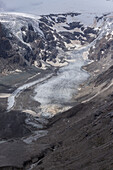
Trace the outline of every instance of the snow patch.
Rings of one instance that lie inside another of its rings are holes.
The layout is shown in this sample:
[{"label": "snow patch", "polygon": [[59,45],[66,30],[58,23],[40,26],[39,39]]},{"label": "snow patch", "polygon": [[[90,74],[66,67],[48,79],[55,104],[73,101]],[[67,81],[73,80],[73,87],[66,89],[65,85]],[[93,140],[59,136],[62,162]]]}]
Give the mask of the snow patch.
[{"label": "snow patch", "polygon": [[10,97],[11,94],[7,93],[0,93],[0,98],[6,98]]}]

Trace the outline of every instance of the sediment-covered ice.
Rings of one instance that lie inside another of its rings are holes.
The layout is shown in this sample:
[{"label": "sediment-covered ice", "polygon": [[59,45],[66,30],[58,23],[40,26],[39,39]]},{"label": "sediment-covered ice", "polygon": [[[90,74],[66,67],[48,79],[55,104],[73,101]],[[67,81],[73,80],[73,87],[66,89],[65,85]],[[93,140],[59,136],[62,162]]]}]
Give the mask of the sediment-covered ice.
[{"label": "sediment-covered ice", "polygon": [[84,64],[84,61],[82,56],[79,52],[78,54],[71,54],[69,55],[73,55],[74,59],[76,59],[76,62],[71,63],[67,66],[60,68],[56,76],[54,76],[48,80],[47,80],[42,84],[36,86],[35,91],[36,94],[35,99],[37,101],[44,105],[49,104],[57,104],[70,103],[73,98],[74,97],[72,96],[76,94],[78,85],[82,82],[87,79],[89,75],[85,71],[81,70],[81,68]]},{"label": "sediment-covered ice", "polygon": [[34,81],[30,83],[27,83],[21,86],[14,91],[8,98],[8,103],[7,110],[9,111],[14,107],[15,103],[16,97],[18,97],[21,93],[22,92],[26,89],[38,83],[40,83],[44,81],[46,79],[50,77],[51,77],[52,73],[51,75],[49,75],[44,78],[42,78],[38,80]]}]

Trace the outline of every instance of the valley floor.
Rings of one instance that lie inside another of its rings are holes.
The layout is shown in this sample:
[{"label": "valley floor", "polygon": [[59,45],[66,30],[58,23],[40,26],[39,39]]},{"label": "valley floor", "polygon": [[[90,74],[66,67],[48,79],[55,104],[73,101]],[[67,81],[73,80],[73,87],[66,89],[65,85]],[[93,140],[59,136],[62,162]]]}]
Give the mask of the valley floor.
[{"label": "valley floor", "polygon": [[[107,78],[113,75],[113,68],[112,66],[101,74],[97,72],[95,76],[93,75],[95,68],[95,62],[90,65],[86,66],[86,70],[88,70],[93,76],[89,80],[88,84],[81,84],[81,90],[75,98],[76,102],[75,106],[71,109],[63,113],[58,114],[49,120],[49,122],[41,129],[40,127],[40,135],[45,136],[37,140],[27,139],[32,142],[25,143],[24,137],[22,142],[20,139],[16,140],[16,134],[19,133],[21,138],[26,135],[27,136],[31,134],[31,130],[35,130],[35,128],[27,130],[29,126],[22,126],[22,121],[25,121],[27,115],[16,111],[12,111],[7,114],[7,117],[9,114],[9,120],[15,122],[11,128],[14,136],[12,140],[12,134],[6,133],[6,138],[4,138],[0,144],[0,169],[6,170],[16,168],[14,169],[39,170],[79,170],[109,170],[113,169],[113,161],[112,157],[113,153],[113,89],[112,82],[108,82]],[[16,130],[17,122],[19,128]],[[18,114],[20,118],[18,121]],[[7,143],[4,141],[8,139]],[[3,124],[0,125],[4,128]],[[17,130],[20,129],[20,132]],[[93,68],[94,70],[90,69]]]}]

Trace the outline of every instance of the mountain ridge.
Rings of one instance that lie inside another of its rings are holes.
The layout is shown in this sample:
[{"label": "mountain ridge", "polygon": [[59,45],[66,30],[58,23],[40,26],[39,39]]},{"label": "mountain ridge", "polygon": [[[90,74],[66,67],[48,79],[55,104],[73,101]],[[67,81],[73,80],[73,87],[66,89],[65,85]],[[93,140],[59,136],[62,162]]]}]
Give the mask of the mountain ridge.
[{"label": "mountain ridge", "polygon": [[[48,15],[38,17],[38,20],[34,19],[34,15],[30,20],[29,16],[23,16],[16,14],[1,14],[1,26],[5,27],[7,31],[6,32],[10,35],[5,35],[3,38],[1,34],[1,40],[2,42],[3,40],[2,39],[6,39],[7,43],[7,48],[2,51],[4,52],[3,56],[1,53],[1,58],[4,58],[4,56],[8,56],[6,57],[9,58],[9,63],[11,63],[11,65],[16,64],[17,64],[18,69],[19,67],[17,63],[20,63],[20,67],[23,63],[24,67],[26,65],[33,65],[39,67],[43,66],[42,65],[43,61],[45,62],[44,65],[47,64],[45,60],[52,61],[53,65],[59,59],[61,63],[63,63],[62,59],[58,58],[57,60],[57,57],[59,52],[57,51],[66,51],[70,49],[75,49],[84,44],[84,45],[89,42],[89,43],[97,36],[98,32],[94,27],[90,27],[86,26],[86,29],[83,24],[77,21],[76,17],[81,14],[77,13],[66,13],[68,14]],[[67,17],[71,17],[72,18],[72,22],[70,23],[66,23]],[[11,17],[11,21],[9,22],[6,17]],[[13,53],[10,48],[11,48],[12,45]],[[74,46],[75,43],[79,45]],[[9,65],[9,70],[11,69]],[[4,44],[6,43],[5,41]]]}]

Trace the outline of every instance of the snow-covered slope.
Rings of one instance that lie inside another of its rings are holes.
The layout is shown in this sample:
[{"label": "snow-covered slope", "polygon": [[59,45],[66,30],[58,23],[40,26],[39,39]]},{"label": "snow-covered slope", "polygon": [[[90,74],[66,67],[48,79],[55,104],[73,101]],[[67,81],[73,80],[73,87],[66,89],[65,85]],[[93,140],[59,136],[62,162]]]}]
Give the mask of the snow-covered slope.
[{"label": "snow-covered slope", "polygon": [[23,26],[28,27],[28,23],[32,24],[35,32],[37,32],[41,35],[43,36],[43,32],[39,29],[39,24],[38,20],[42,17],[38,16],[32,15],[21,13],[0,13],[0,22],[3,23],[4,26],[8,29],[10,29],[11,33],[12,33],[23,42],[21,29]]},{"label": "snow-covered slope", "polygon": [[[11,70],[19,66],[23,66],[27,65],[28,66],[33,65],[36,67],[40,67],[45,68],[45,66],[54,65],[55,66],[61,65],[65,63],[64,57],[60,57],[59,53],[66,51],[80,48],[84,46],[92,41],[98,36],[99,28],[97,25],[97,19],[94,15],[90,15],[89,19],[83,22],[82,17],[83,19],[83,14],[77,13],[55,14],[46,15],[38,16],[28,14],[18,13],[0,13],[0,20],[1,26],[0,30],[1,36],[0,34],[1,46],[1,51],[0,58],[2,63],[1,72],[5,69]],[[7,58],[8,63],[5,64],[7,68],[4,67],[5,59]]]},{"label": "snow-covered slope", "polygon": [[[93,14],[88,15],[79,13],[52,14],[48,15],[44,15],[40,16],[20,13],[0,13],[0,45],[1,43],[0,49],[1,53],[0,54],[0,72],[6,72],[12,70],[25,68],[25,66],[34,66],[42,69],[46,69],[48,67],[53,66],[58,67],[66,65],[68,63],[66,55],[68,56],[67,52],[70,50],[77,50],[87,45],[95,42],[97,38],[101,37],[112,29],[112,14],[104,14],[103,16],[99,17]],[[65,51],[65,56],[64,54]]]}]

